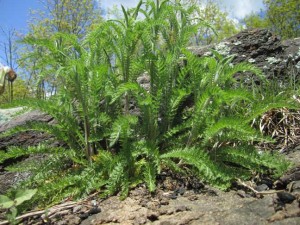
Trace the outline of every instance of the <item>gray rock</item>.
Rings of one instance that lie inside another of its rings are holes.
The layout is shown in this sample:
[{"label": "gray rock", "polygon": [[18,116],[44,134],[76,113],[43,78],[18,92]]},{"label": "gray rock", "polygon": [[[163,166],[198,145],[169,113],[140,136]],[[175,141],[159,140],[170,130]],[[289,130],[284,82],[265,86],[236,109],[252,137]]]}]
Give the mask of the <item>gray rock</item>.
[{"label": "gray rock", "polygon": [[137,201],[129,197],[122,201],[116,196],[114,196],[100,203],[101,213],[96,214],[89,217],[81,223],[82,225],[105,224],[113,223],[126,224],[144,224],[148,221],[150,221],[148,218],[149,215],[154,215],[158,216],[158,214],[154,214],[155,211],[148,209],[139,205]]},{"label": "gray rock", "polygon": [[50,116],[37,110],[33,110],[33,111],[28,112],[20,115],[14,118],[14,119],[0,125],[0,133],[4,131],[17,126],[24,125],[28,122],[37,121],[44,122],[48,123],[54,119]]},{"label": "gray rock", "polygon": [[75,225],[80,224],[81,220],[78,216],[75,216],[71,214],[70,214],[66,216],[61,220],[56,222],[55,224],[60,225]]},{"label": "gray rock", "polygon": [[[275,182],[276,183],[274,184],[282,189],[286,188],[291,182],[295,181],[299,181],[300,179],[300,166],[298,166],[294,168],[287,173],[282,176],[279,180]],[[299,165],[300,161],[300,159],[299,154],[300,156],[300,151],[298,152],[292,152],[290,155],[294,156],[292,157],[294,162]],[[288,159],[290,158],[289,156]]]},{"label": "gray rock", "polygon": [[280,192],[276,194],[278,195],[277,196],[279,200],[283,203],[292,203],[296,198],[295,196],[287,192]]},{"label": "gray rock", "polygon": [[265,191],[269,189],[269,187],[265,184],[260,184],[262,185],[258,185],[255,189],[260,192],[263,191]]},{"label": "gray rock", "polygon": [[[51,140],[51,145],[56,147],[63,144],[57,141],[50,135],[42,132],[34,131],[24,131],[26,132],[21,132],[8,136],[0,137],[0,151],[6,151],[9,147],[14,146],[21,147],[36,146],[46,141]],[[52,124],[54,121],[52,117],[46,114],[36,110],[28,112],[21,114],[16,116],[4,123],[0,124],[0,134],[8,130],[17,126],[25,125],[26,123],[35,121]],[[11,172],[6,172],[2,170],[8,165],[15,163],[17,159],[10,159],[0,165],[0,193],[4,193],[6,191],[11,187],[16,184],[24,180],[31,175],[27,173]],[[43,160],[43,155],[37,155],[35,156],[29,156],[28,160],[35,160],[39,161]],[[4,111],[2,108],[1,113],[6,114],[6,108]],[[19,113],[22,109],[17,110]],[[9,114],[12,111],[8,110]],[[27,159],[22,159],[23,161],[27,160]]]},{"label": "gray rock", "polygon": [[276,221],[270,224],[275,225],[299,225],[300,223],[300,218],[298,217],[292,217],[290,218],[285,218],[284,220]]},{"label": "gray rock", "polygon": [[270,217],[268,218],[268,222],[270,222],[272,224],[287,224],[291,225],[296,224],[300,224],[300,212],[299,203],[295,201],[291,204],[287,204],[283,210],[279,211],[278,211]]},{"label": "gray rock", "polygon": [[190,51],[199,56],[209,55],[210,51],[209,49],[212,48],[224,55],[234,55],[233,64],[244,62],[249,62],[260,68],[268,78],[276,77],[274,78],[287,79],[292,73],[295,79],[300,76],[300,38],[291,39],[289,40],[281,41],[279,37],[273,34],[268,29],[248,29],[250,30],[245,30],[217,44],[201,47],[197,46],[189,47]]},{"label": "gray rock", "polygon": [[17,108],[4,109],[0,109],[0,125],[10,120],[17,114],[21,111],[25,109],[22,107],[15,107]]},{"label": "gray rock", "polygon": [[294,181],[290,183],[287,185],[287,189],[293,193],[300,193],[300,180],[296,181]]},{"label": "gray rock", "polygon": [[[52,138],[49,134],[44,133],[36,131],[25,131],[27,132],[22,132],[9,136],[4,137],[0,137],[0,150],[6,150],[8,147],[13,146],[18,146],[22,147],[35,146],[43,142]],[[8,130],[17,126],[21,126],[26,124],[26,123],[35,121],[40,122],[48,123],[50,124],[54,123],[54,121],[52,117],[48,115],[37,110],[32,110],[34,111],[27,112],[23,114],[21,114],[13,118],[13,119],[2,124],[0,124],[0,134]],[[53,145],[59,145],[57,142],[53,141]]]}]

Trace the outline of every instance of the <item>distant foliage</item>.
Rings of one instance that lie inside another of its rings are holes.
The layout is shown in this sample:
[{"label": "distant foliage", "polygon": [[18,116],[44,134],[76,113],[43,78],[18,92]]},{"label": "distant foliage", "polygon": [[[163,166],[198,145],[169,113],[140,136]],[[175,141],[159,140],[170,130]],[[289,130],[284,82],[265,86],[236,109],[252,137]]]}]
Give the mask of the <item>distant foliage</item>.
[{"label": "distant foliage", "polygon": [[[21,79],[16,79],[13,83],[13,87],[14,93],[13,91],[14,100],[16,100],[16,101],[31,97],[31,95],[30,91],[29,91],[25,81]],[[7,103],[9,102],[9,90],[7,87],[5,91],[0,97],[0,104]]]},{"label": "distant foliage", "polygon": [[300,2],[297,0],[264,0],[265,8],[266,6],[266,11],[264,12],[265,16],[263,17],[258,14],[252,14],[244,19],[247,27],[256,28],[269,28],[274,32],[279,35],[284,39],[295,38],[300,36],[300,28],[299,24],[300,18]]},{"label": "distant foliage", "polygon": [[203,24],[207,25],[199,27],[197,32],[193,35],[192,40],[193,40],[192,44],[197,45],[207,45],[218,42],[224,39],[234,35],[239,32],[242,28],[241,24],[235,21],[229,17],[229,12],[223,7],[222,9],[222,1],[216,0],[185,0],[187,5],[196,5],[196,10],[193,17],[200,18]]},{"label": "distant foliage", "polygon": [[248,29],[249,28],[267,28],[269,25],[265,18],[264,18],[258,14],[256,13],[252,13],[248,15],[243,19]]},{"label": "distant foliage", "polygon": [[[40,1],[44,7],[38,11],[31,10],[31,19],[29,25],[29,30],[25,37],[26,38],[50,38],[57,33],[73,34],[82,39],[86,34],[90,30],[102,20],[97,1],[93,0],[40,0]],[[56,93],[58,84],[55,75],[58,68],[53,66],[49,67],[48,66],[50,62],[43,59],[50,60],[45,55],[50,54],[47,48],[41,45],[27,45],[23,43],[19,44],[24,48],[20,48],[19,53],[20,56],[18,62],[19,66],[26,72],[26,77],[28,81],[27,85],[29,86],[32,93],[37,98],[44,99],[48,96]],[[56,37],[55,42],[56,47],[60,48],[62,44],[60,39]]]}]

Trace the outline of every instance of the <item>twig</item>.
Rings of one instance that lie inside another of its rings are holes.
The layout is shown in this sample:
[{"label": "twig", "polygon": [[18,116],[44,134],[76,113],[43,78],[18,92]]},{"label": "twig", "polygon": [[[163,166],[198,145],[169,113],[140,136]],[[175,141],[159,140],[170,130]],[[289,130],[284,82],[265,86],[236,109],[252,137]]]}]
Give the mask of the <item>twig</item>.
[{"label": "twig", "polygon": [[[48,213],[47,214],[47,216],[49,216],[54,214],[59,211],[67,209],[72,208],[77,205],[80,204],[84,203],[87,200],[81,200],[83,201],[75,202],[66,202],[59,205],[54,206],[48,209],[37,211],[30,212],[26,214],[16,217],[16,220],[21,220],[26,218],[30,218],[31,217],[40,215]],[[9,221],[5,220],[7,221],[2,221],[1,220],[0,225],[4,225],[9,224]]]},{"label": "twig", "polygon": [[[88,196],[84,199],[80,200],[81,201],[75,202],[71,201],[56,205],[48,209],[44,209],[44,210],[30,212],[28,213],[17,217],[16,220],[20,220],[31,217],[40,215],[47,214],[47,217],[54,214],[59,211],[75,207],[76,205],[83,204],[88,201],[93,197],[100,193],[101,192],[96,192]],[[5,220],[7,221],[0,221],[0,225],[4,225],[9,224],[9,221]]]},{"label": "twig", "polygon": [[260,192],[256,190],[252,187],[249,185],[248,185],[240,180],[241,179],[237,179],[238,183],[239,184],[251,190],[252,191],[257,195],[265,195],[277,193],[284,192],[284,190],[276,190],[262,191]]}]

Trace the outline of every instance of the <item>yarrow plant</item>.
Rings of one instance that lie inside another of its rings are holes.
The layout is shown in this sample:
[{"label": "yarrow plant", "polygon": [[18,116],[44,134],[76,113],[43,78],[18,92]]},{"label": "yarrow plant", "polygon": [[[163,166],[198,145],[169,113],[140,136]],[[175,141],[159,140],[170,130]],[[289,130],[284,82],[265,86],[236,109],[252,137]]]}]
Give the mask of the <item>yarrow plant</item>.
[{"label": "yarrow plant", "polygon": [[[203,23],[192,18],[194,7],[185,8],[180,1],[162,0],[139,2],[136,8],[128,9],[122,7],[123,19],[105,21],[88,33],[84,39],[80,39],[74,35],[59,33],[43,39],[25,38],[24,43],[32,45],[39,45],[46,49],[43,61],[48,62],[47,68],[57,68],[58,93],[47,100],[28,103],[30,107],[39,109],[54,117],[56,124],[47,124],[34,122],[9,130],[6,135],[25,130],[38,130],[50,133],[65,143],[65,147],[51,147],[43,145],[26,149],[12,148],[6,153],[1,153],[1,162],[9,158],[32,154],[45,154],[49,155],[38,165],[29,161],[10,167],[10,171],[30,170],[33,176],[22,185],[28,187],[37,187],[38,191],[33,200],[49,204],[58,202],[67,197],[81,197],[100,189],[105,196],[121,192],[121,197],[126,197],[130,189],[144,182],[152,193],[156,188],[156,177],[163,169],[168,168],[174,171],[191,172],[210,184],[226,191],[236,179],[248,179],[253,173],[271,171],[278,176],[288,167],[288,163],[277,156],[266,153],[259,154],[251,143],[272,141],[251,126],[252,120],[270,109],[284,106],[295,107],[293,103],[277,96],[270,100],[246,88],[235,80],[235,74],[247,71],[253,73],[264,83],[265,79],[260,70],[247,63],[232,65],[233,56],[223,56],[212,50],[212,56],[199,58],[190,53],[187,48],[190,38]],[[150,87],[147,91],[137,83],[137,78],[142,74],[147,74],[150,81]],[[138,113],[133,113],[131,107],[133,101]]]}]

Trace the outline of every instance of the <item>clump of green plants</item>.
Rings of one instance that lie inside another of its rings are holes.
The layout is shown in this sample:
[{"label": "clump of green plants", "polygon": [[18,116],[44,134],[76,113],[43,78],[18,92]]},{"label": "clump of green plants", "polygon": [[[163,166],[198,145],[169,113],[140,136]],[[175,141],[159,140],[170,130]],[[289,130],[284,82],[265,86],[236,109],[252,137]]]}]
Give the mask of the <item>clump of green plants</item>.
[{"label": "clump of green plants", "polygon": [[29,200],[36,194],[37,190],[38,189],[28,189],[24,190],[17,190],[13,199],[12,199],[5,195],[0,195],[0,208],[6,209],[7,210],[6,214],[7,220],[8,220],[10,224],[16,224],[18,223],[17,219],[18,211],[17,206],[21,205],[24,202]]},{"label": "clump of green plants", "polygon": [[[1,161],[10,158],[33,154],[44,154],[48,156],[39,165],[29,161],[8,167],[10,171],[31,170],[32,177],[21,185],[28,187],[36,187],[39,191],[33,200],[50,204],[58,202],[65,198],[78,198],[95,191],[102,191],[104,196],[120,193],[123,198],[127,196],[130,189],[144,182],[150,191],[154,192],[156,188],[156,177],[165,168],[178,172],[192,172],[201,179],[223,190],[227,190],[236,179],[248,179],[255,173],[271,172],[276,176],[281,175],[290,165],[278,156],[256,150],[252,143],[273,141],[251,126],[252,120],[270,109],[284,107],[296,108],[295,103],[279,95],[267,98],[261,93],[246,88],[234,78],[236,73],[250,72],[256,75],[261,82],[266,82],[263,73],[252,65],[245,63],[231,65],[234,56],[224,56],[212,50],[214,56],[198,58],[186,50],[191,37],[203,23],[193,17],[194,7],[185,8],[179,1],[145,1],[140,1],[136,8],[130,9],[122,8],[124,19],[105,21],[81,39],[74,35],[59,33],[43,39],[25,38],[24,43],[42,46],[45,51],[43,61],[47,67],[57,71],[58,92],[48,100],[40,100],[27,103],[32,108],[36,108],[54,117],[56,124],[49,124],[32,122],[8,131],[5,135],[26,130],[37,130],[49,133],[65,143],[65,147],[53,148],[46,144],[26,149],[15,147],[1,154]],[[150,89],[146,90],[138,84],[137,79],[142,74],[146,74],[150,81]],[[135,102],[138,113],[132,113],[131,102]]]}]

